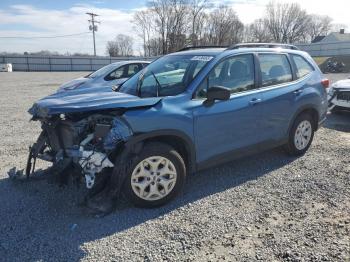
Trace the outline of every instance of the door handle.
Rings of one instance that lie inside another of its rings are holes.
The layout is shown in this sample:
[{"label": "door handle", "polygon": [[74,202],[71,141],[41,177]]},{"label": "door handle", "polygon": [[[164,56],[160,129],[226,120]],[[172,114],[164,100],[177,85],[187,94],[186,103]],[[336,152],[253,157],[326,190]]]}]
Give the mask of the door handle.
[{"label": "door handle", "polygon": [[255,105],[263,101],[260,99],[254,98],[249,102],[251,106],[252,105]]},{"label": "door handle", "polygon": [[298,95],[302,93],[304,91],[302,89],[298,89],[293,92],[295,95]]}]

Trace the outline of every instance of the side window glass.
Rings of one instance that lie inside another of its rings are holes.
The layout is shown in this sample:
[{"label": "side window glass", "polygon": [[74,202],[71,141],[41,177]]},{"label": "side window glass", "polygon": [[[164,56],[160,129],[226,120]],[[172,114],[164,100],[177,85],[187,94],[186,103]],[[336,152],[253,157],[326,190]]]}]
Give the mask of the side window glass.
[{"label": "side window glass", "polygon": [[125,66],[123,66],[119,68],[110,73],[106,78],[106,80],[113,80],[122,78],[124,74]]},{"label": "side window glass", "polygon": [[207,62],[208,61],[198,61],[195,67],[192,78],[193,79],[199,72],[204,66]]},{"label": "side window glass", "polygon": [[198,89],[196,94],[196,98],[200,98],[201,99],[206,98],[206,94],[208,86],[208,77],[206,77],[202,83],[200,85]]},{"label": "side window glass", "polygon": [[127,77],[131,77],[132,76],[142,69],[142,66],[138,64],[132,64],[128,66],[128,70]]},{"label": "side window glass", "polygon": [[307,75],[313,71],[314,69],[304,58],[298,55],[292,55],[292,58],[297,68],[297,73],[296,71],[297,77],[298,79],[303,77]]},{"label": "side window glass", "polygon": [[262,76],[262,86],[264,87],[268,86],[275,85],[287,82],[292,81],[292,74],[291,67],[287,58],[286,55],[280,54],[259,54],[259,58]]},{"label": "side window glass", "polygon": [[232,93],[236,93],[254,89],[254,60],[253,55],[247,54],[249,55],[240,55],[229,58],[221,62],[214,67],[208,75],[205,81],[201,85],[197,93],[197,97],[205,97],[207,88],[215,86],[222,86],[230,89]]}]

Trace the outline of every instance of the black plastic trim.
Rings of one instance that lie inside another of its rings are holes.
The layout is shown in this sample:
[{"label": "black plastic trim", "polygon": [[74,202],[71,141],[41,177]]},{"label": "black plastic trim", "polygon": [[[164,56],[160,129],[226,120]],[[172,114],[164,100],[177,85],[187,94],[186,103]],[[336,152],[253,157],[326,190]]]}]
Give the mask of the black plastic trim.
[{"label": "black plastic trim", "polygon": [[126,148],[130,148],[139,143],[149,139],[154,138],[165,136],[173,136],[177,137],[183,141],[187,152],[187,154],[189,157],[189,171],[192,173],[196,171],[196,153],[194,144],[189,136],[188,136],[184,133],[180,131],[170,129],[167,129],[163,130],[159,130],[153,131],[146,133],[136,134],[125,143]]},{"label": "black plastic trim", "polygon": [[233,150],[213,157],[207,160],[201,162],[197,164],[197,169],[198,171],[206,169],[238,159],[247,156],[261,152],[263,152],[276,147],[286,144],[289,138],[285,138],[278,141],[269,140],[261,143],[240,149]]}]

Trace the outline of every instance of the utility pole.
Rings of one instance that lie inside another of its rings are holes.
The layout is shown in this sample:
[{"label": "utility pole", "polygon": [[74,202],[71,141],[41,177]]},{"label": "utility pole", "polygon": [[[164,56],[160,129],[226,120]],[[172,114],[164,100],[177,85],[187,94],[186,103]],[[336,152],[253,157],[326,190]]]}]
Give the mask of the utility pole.
[{"label": "utility pole", "polygon": [[95,32],[96,32],[98,28],[95,24],[99,24],[100,22],[95,20],[95,17],[100,15],[96,14],[95,14],[91,12],[92,13],[87,12],[89,13],[85,13],[90,16],[91,16],[91,20],[87,20],[92,24],[89,26],[89,30],[93,32],[93,40],[94,52],[94,56],[96,56],[96,51],[95,36]]}]

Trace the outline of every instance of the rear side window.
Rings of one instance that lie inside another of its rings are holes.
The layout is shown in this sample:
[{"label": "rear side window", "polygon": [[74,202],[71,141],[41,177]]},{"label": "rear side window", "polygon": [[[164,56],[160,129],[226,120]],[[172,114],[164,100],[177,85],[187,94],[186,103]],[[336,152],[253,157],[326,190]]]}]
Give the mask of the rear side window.
[{"label": "rear side window", "polygon": [[275,85],[287,82],[292,81],[292,72],[290,64],[286,55],[280,54],[259,54],[259,58],[262,76],[262,86],[264,87],[268,86]]},{"label": "rear side window", "polygon": [[298,55],[292,55],[292,58],[296,66],[297,70],[296,74],[298,79],[303,77],[307,75],[313,71],[314,71],[314,68],[302,57]]}]

